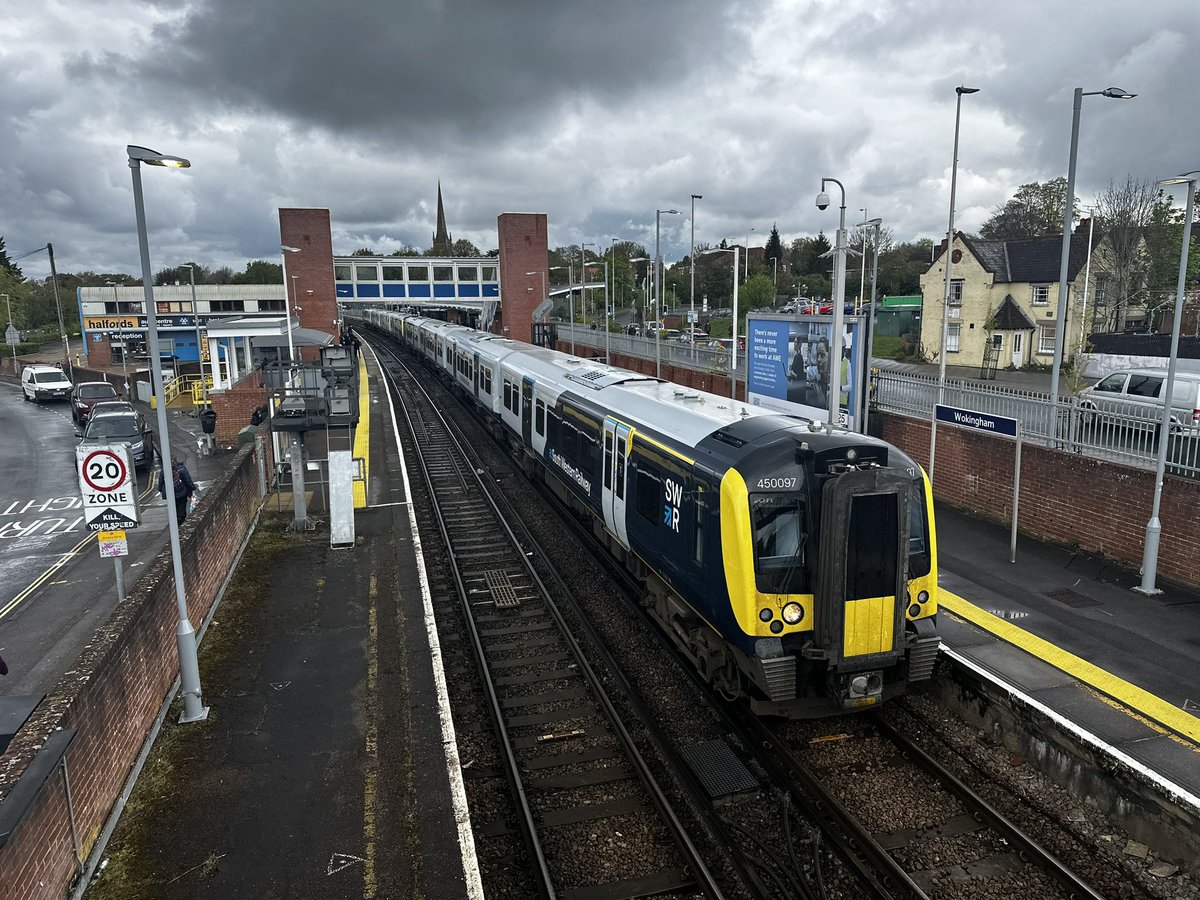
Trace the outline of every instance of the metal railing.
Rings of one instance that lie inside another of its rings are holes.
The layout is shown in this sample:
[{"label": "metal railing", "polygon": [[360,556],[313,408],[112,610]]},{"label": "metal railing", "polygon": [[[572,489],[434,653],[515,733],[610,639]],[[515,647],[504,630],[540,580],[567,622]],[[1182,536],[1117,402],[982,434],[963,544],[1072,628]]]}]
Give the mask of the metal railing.
[{"label": "metal railing", "polygon": [[[670,364],[718,374],[729,374],[730,351],[704,347],[704,342],[694,345],[664,338],[661,342],[661,359],[664,364]],[[576,347],[576,355],[603,359],[605,347],[605,335],[603,331],[580,325],[573,326],[569,323],[557,323],[560,344],[569,344],[573,336]],[[644,337],[612,332],[609,336],[608,346],[612,353],[619,353],[652,361],[656,359],[656,342],[654,337]],[[746,365],[744,352],[738,351],[738,378],[745,378]]]},{"label": "metal railing", "polygon": [[[1152,406],[1100,409],[1076,397],[1060,399],[1056,423],[1052,419],[1055,410],[1048,393],[947,378],[942,404],[1018,420],[1025,440],[1055,449],[1151,470],[1156,469],[1161,411]],[[938,397],[938,379],[933,376],[879,370],[873,376],[873,407],[931,420]],[[1168,439],[1166,472],[1200,479],[1200,427],[1185,419],[1174,425]]]}]

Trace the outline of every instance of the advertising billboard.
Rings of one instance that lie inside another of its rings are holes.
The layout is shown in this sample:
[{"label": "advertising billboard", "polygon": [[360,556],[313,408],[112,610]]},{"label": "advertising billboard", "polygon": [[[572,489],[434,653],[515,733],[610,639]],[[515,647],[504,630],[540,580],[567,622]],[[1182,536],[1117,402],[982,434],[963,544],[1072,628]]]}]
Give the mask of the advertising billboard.
[{"label": "advertising billboard", "polygon": [[[828,421],[833,317],[826,315],[805,315],[801,317],[757,316],[751,314],[746,321],[747,347],[747,401],[753,405],[822,422]],[[844,320],[839,403],[841,411],[839,425],[853,430],[857,429],[855,412],[859,405],[865,349],[864,318],[847,315]]]}]

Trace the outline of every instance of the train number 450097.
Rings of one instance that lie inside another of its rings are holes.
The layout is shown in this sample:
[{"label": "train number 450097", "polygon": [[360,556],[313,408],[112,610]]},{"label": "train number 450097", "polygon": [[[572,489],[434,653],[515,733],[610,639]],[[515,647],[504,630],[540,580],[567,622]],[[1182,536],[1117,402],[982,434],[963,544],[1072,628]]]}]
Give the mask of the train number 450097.
[{"label": "train number 450097", "polygon": [[773,477],[771,478],[760,478],[757,483],[758,489],[775,490],[795,489],[799,480],[795,477]]}]

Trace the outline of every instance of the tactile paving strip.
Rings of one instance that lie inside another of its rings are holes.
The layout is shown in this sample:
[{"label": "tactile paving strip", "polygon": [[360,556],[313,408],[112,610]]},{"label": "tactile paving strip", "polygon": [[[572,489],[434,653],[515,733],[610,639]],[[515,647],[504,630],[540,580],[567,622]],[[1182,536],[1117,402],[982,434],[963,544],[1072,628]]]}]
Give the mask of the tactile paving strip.
[{"label": "tactile paving strip", "polygon": [[713,800],[760,788],[759,781],[738,758],[724,740],[710,740],[680,748],[681,754]]},{"label": "tactile paving strip", "polygon": [[507,573],[502,570],[489,570],[484,573],[485,582],[494,600],[496,607],[501,608],[508,608],[520,605],[520,601],[512,585]]}]

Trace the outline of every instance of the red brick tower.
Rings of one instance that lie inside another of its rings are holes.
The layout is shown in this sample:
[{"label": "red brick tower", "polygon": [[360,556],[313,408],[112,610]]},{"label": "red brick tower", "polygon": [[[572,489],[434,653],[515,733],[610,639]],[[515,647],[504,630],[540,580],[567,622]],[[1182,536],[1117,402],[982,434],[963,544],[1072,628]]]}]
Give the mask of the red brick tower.
[{"label": "red brick tower", "polygon": [[542,301],[543,278],[536,273],[542,272],[545,277],[545,284],[549,286],[548,267],[547,214],[523,213],[503,213],[498,218],[498,238],[500,270],[501,313],[493,330],[499,329],[510,338],[526,342],[532,342],[532,312]]},{"label": "red brick tower", "polygon": [[[334,280],[332,243],[329,210],[320,208],[279,208],[281,245],[299,248],[299,252],[283,252],[286,259],[286,286],[293,316],[298,318],[301,327],[323,331],[338,339],[336,290]],[[300,356],[306,359],[317,359],[316,351],[310,348]]]}]

